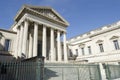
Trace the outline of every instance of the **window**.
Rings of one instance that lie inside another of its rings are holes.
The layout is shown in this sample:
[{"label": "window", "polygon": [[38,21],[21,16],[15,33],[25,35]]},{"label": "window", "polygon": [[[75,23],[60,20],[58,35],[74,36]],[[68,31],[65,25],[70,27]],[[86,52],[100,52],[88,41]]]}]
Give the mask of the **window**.
[{"label": "window", "polygon": [[78,49],[76,49],[76,54],[78,57]]},{"label": "window", "polygon": [[100,52],[104,52],[103,44],[99,44],[99,46]]},{"label": "window", "polygon": [[84,48],[81,48],[82,54],[83,56],[84,54]]},{"label": "window", "polygon": [[88,46],[88,50],[89,54],[92,54],[91,50],[91,46]]},{"label": "window", "polygon": [[113,41],[115,49],[118,50],[119,49],[119,45],[118,40],[115,40]]},{"label": "window", "polygon": [[9,51],[10,46],[10,42],[12,42],[8,39],[5,40],[5,45],[4,49],[5,51]]}]

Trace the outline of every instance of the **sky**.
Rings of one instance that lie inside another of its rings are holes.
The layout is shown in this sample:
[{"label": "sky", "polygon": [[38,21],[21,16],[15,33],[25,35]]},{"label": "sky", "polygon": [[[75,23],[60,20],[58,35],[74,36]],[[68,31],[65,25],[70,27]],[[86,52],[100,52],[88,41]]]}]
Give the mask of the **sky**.
[{"label": "sky", "polygon": [[22,5],[26,4],[40,6],[49,6],[56,10],[59,14],[69,22],[70,26],[67,27],[67,39],[69,39],[71,38],[90,31],[101,27],[106,25],[114,23],[120,20],[120,0],[1,0],[0,3],[0,28],[5,29],[9,29],[12,25],[14,22],[14,18],[16,15],[18,11],[22,6]]}]

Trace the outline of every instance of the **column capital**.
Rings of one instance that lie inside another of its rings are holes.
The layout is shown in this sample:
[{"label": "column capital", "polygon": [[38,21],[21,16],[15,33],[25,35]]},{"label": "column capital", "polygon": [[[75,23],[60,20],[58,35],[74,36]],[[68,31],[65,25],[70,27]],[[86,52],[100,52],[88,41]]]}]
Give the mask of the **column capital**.
[{"label": "column capital", "polygon": [[56,31],[61,33],[62,31],[57,29],[58,30]]},{"label": "column capital", "polygon": [[65,31],[62,32],[65,34],[67,34],[67,32]]},{"label": "column capital", "polygon": [[33,22],[33,24],[39,25],[39,23],[37,22]]},{"label": "column capital", "polygon": [[26,22],[24,21],[30,22],[30,20],[26,18],[23,22]]},{"label": "column capital", "polygon": [[21,27],[19,26],[24,25],[24,21],[22,19],[22,21],[19,25],[18,23],[18,27]]},{"label": "column capital", "polygon": [[55,28],[50,27],[50,29],[55,30]]},{"label": "column capital", "polygon": [[47,25],[42,24],[43,27],[47,27]]},{"label": "column capital", "polygon": [[20,30],[20,24],[19,27],[18,25],[16,29],[19,30]]}]

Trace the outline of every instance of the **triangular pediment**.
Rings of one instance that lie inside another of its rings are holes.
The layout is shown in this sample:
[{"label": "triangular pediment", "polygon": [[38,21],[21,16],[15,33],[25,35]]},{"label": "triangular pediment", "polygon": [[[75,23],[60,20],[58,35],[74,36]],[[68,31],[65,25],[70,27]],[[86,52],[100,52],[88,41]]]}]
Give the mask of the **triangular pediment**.
[{"label": "triangular pediment", "polygon": [[102,40],[97,40],[96,44],[97,43],[102,43],[104,41]]},{"label": "triangular pediment", "polygon": [[117,39],[120,37],[118,36],[112,36],[110,39],[110,40]]},{"label": "triangular pediment", "polygon": [[67,21],[63,18],[53,9],[49,7],[45,7],[37,6],[31,6],[25,5],[25,8],[29,9],[42,15],[45,17],[52,19],[56,21],[61,22],[67,25],[69,25]]},{"label": "triangular pediment", "polygon": [[85,46],[85,44],[81,43],[80,42],[79,47],[81,47],[81,48]]}]

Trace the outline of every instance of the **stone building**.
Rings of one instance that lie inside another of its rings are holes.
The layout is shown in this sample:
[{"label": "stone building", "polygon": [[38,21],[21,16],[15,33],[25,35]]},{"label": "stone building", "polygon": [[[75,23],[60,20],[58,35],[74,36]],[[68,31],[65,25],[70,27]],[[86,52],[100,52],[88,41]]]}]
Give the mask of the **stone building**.
[{"label": "stone building", "polygon": [[14,19],[15,22],[9,30],[0,29],[0,60],[4,60],[21,59],[25,59],[34,57],[39,56],[39,57],[44,56],[47,63],[47,61],[56,62],[60,62],[65,61],[63,62],[68,62],[69,57],[76,57],[76,61],[81,62],[96,63],[100,63],[111,62],[115,61],[119,62],[120,58],[120,44],[120,21],[110,25],[104,26],[100,28],[81,35],[79,36],[74,37],[69,40],[66,41],[66,29],[69,24],[65,19],[60,16],[55,10],[49,7],[32,6],[28,5],[24,5],[18,12]]},{"label": "stone building", "polygon": [[[67,62],[68,60],[67,56],[66,35],[66,29],[69,24],[66,20],[59,15],[55,10],[49,7],[42,7],[36,6],[24,5],[18,12],[14,19],[15,22],[9,30],[0,29],[0,55],[2,56],[0,59],[6,59],[3,57],[9,57],[11,60],[13,56],[15,59],[21,58],[19,59],[24,58],[24,59],[31,58],[37,56],[41,57],[42,56],[46,57],[45,58],[45,61],[49,61],[53,62],[58,61],[60,62],[63,61]],[[61,40],[61,37],[63,37],[63,40]],[[11,58],[8,56],[12,56]],[[63,43],[60,42],[63,41]],[[10,55],[7,54],[9,53]],[[7,60],[9,60],[8,58]]]},{"label": "stone building", "polygon": [[117,22],[110,25],[107,25],[95,30],[89,32],[78,36],[74,37],[67,41],[69,52],[69,56],[71,56],[75,55],[76,57],[76,61],[82,62],[95,63],[100,63],[115,62],[119,62],[120,60],[120,21]]}]

